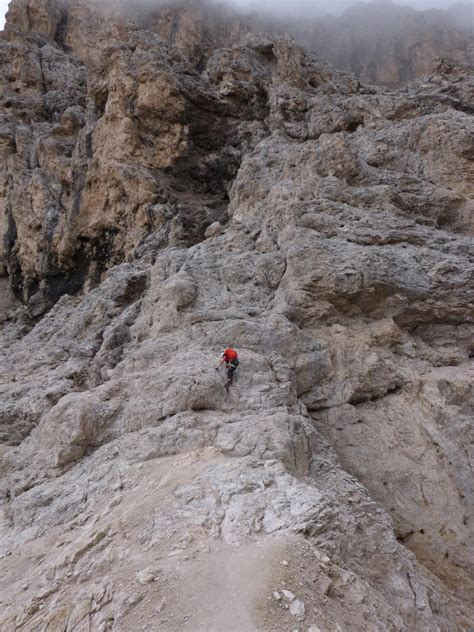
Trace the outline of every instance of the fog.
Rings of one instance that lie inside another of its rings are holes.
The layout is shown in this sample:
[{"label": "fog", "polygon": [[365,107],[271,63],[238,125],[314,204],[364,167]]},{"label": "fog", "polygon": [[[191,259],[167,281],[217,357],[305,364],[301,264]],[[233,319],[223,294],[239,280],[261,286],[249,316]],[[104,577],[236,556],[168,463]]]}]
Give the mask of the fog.
[{"label": "fog", "polygon": [[[435,9],[445,9],[457,4],[474,4],[474,0],[210,0],[218,4],[225,4],[236,7],[245,12],[256,11],[271,14],[275,17],[289,15],[306,17],[307,16],[318,16],[328,14],[340,14],[346,9],[356,4],[385,4],[408,5],[418,10]],[[131,6],[142,5],[152,6],[168,0],[122,0]]]},{"label": "fog", "polygon": [[[262,9],[282,14],[289,13],[306,15],[311,14],[336,14],[340,13],[345,9],[355,4],[364,4],[372,2],[379,4],[389,4],[408,5],[420,10],[430,9],[434,8],[439,9],[447,8],[456,3],[451,0],[412,0],[393,2],[389,0],[292,0],[231,0],[231,3],[241,7],[252,9]],[[474,0],[470,1],[474,4]]]},{"label": "fog", "polygon": [[[235,6],[244,11],[260,11],[271,14],[275,17],[288,15],[315,16],[327,14],[337,14],[357,2],[349,0],[223,0],[223,3]],[[408,5],[420,10],[434,8],[441,9],[449,7],[457,3],[452,0],[402,0],[394,4]],[[0,30],[3,29],[5,16],[10,0],[0,0]],[[141,3],[149,5],[158,5],[163,2],[156,0],[129,0],[130,5],[134,6]],[[373,0],[379,4],[392,3],[391,0]],[[474,0],[463,0],[463,4],[474,4]],[[366,3],[367,1],[358,3]]]}]

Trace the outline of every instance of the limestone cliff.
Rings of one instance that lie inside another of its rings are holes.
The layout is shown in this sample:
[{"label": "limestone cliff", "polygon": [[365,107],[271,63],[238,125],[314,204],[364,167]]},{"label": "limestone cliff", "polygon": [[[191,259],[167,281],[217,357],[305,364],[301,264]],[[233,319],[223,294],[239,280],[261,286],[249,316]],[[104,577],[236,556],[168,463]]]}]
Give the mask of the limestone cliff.
[{"label": "limestone cliff", "polygon": [[[273,38],[242,31],[215,45],[189,13],[182,35],[166,39],[166,14],[125,14],[120,2],[104,5],[93,0],[13,0],[0,46],[2,68],[0,192],[2,243],[0,412],[1,460],[0,630],[30,632],[164,630],[269,632],[414,631],[469,631],[474,619],[473,411],[474,283],[473,267],[474,143],[472,70],[444,60],[431,75],[399,91],[364,86],[355,76],[335,69],[285,35]],[[241,362],[237,384],[226,392],[224,376],[214,370],[221,349],[230,344],[239,351]]]}]

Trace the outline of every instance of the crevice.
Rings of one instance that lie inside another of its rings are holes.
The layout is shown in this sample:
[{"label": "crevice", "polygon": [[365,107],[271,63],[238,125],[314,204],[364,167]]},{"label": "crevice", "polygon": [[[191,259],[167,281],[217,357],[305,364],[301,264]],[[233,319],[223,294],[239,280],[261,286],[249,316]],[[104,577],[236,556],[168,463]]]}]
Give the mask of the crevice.
[{"label": "crevice", "polygon": [[414,606],[416,610],[417,608],[417,596],[412,583],[411,577],[409,572],[407,572],[407,578],[409,586],[412,592],[413,596]]},{"label": "crevice", "polygon": [[385,398],[391,395],[396,395],[400,393],[405,385],[405,383],[401,384],[397,384],[392,386],[389,386],[385,392],[378,394],[360,394],[354,393],[349,399],[347,403],[354,405],[358,405],[367,402],[374,402]]},{"label": "crevice", "polygon": [[54,36],[54,40],[63,51],[67,53],[69,52],[69,47],[66,46],[65,41],[67,33],[69,21],[69,10],[66,4],[61,7],[61,15],[57,25],[56,31]]}]

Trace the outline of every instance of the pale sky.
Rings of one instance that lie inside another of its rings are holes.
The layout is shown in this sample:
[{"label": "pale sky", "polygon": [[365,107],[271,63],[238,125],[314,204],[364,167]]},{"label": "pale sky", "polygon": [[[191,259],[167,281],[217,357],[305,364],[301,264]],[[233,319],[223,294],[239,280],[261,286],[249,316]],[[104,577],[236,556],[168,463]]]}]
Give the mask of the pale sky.
[{"label": "pale sky", "polygon": [[2,30],[4,25],[4,18],[8,7],[9,1],[10,0],[0,0],[0,30]]}]

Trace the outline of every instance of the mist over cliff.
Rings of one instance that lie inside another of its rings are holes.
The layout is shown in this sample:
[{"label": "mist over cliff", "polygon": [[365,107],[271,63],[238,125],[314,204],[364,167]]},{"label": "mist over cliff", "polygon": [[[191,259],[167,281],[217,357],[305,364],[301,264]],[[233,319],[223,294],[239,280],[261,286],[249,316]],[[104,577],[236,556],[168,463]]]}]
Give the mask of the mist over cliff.
[{"label": "mist over cliff", "polygon": [[[278,3],[233,5],[206,3],[167,3],[157,12],[156,3],[151,0],[142,5],[142,14],[160,14],[161,27],[156,22],[151,26],[169,41],[181,27],[186,15],[200,13],[203,30],[208,24],[211,50],[213,37],[218,41],[218,22],[224,39],[230,31],[230,43],[234,43],[236,33],[261,31],[276,35],[288,32],[301,44],[310,49],[339,68],[353,72],[366,82],[397,86],[429,73],[440,58],[447,57],[466,64],[474,63],[474,20],[472,3],[456,4],[442,8],[443,4],[415,3],[416,7],[388,1],[357,3]],[[137,5],[125,3],[127,10],[136,17]],[[163,30],[163,11],[168,17],[168,26]],[[140,23],[146,26],[146,18]]]},{"label": "mist over cliff", "polygon": [[339,68],[352,71],[366,81],[396,86],[430,73],[438,59],[447,57],[469,65],[474,64],[474,21],[472,4],[459,4],[444,10],[431,9],[419,11],[408,6],[400,6],[394,3],[372,3],[353,5],[337,17],[323,17],[310,24],[296,20],[290,29],[298,41],[313,50]]},{"label": "mist over cliff", "polygon": [[[261,31],[277,34],[288,32],[294,36],[297,42],[313,50],[339,68],[352,71],[365,81],[395,86],[429,73],[438,58],[449,57],[464,63],[473,63],[474,14],[472,2],[458,3],[422,0],[405,3],[397,3],[391,0],[381,0],[355,3],[344,0],[334,2],[301,0],[290,3],[273,0],[230,0],[226,2],[206,2],[195,0],[191,2],[148,0],[133,3],[126,0],[111,0],[103,5],[116,6],[145,27],[150,14],[160,13],[163,24],[163,12],[168,16],[168,30],[153,25],[149,28],[161,28],[160,34],[169,40],[186,13],[201,12],[202,28],[206,28],[206,21],[213,32],[212,37],[218,42],[217,24],[220,23],[224,40],[231,21],[238,32]],[[58,0],[57,5],[67,6],[67,0]],[[210,50],[215,42],[210,42]]]}]

